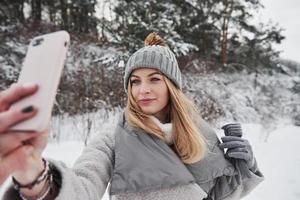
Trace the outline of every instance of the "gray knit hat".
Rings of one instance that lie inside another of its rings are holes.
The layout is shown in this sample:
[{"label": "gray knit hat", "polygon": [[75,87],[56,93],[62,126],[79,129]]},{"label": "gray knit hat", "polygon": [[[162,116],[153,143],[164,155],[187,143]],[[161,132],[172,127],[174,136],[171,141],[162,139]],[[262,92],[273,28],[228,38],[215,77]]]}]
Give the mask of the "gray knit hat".
[{"label": "gray knit hat", "polygon": [[180,90],[182,88],[181,73],[175,56],[173,52],[169,48],[165,46],[155,45],[150,45],[142,48],[137,51],[129,58],[125,68],[124,85],[125,90],[127,93],[127,88],[130,75],[134,69],[141,68],[152,68],[160,70],[160,72],[170,79]]}]

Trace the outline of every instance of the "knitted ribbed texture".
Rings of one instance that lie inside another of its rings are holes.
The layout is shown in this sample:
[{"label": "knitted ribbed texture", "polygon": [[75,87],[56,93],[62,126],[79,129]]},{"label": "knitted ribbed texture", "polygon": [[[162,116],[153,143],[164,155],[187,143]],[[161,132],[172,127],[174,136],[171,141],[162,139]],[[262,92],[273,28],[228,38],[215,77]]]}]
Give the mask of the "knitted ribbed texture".
[{"label": "knitted ribbed texture", "polygon": [[125,91],[127,91],[127,88],[129,77],[131,73],[134,69],[141,68],[152,68],[160,70],[163,74],[171,80],[177,87],[181,89],[182,88],[181,73],[175,56],[173,52],[167,47],[157,45],[154,45],[150,46],[146,46],[142,48],[137,51],[129,58],[125,68],[124,85]]}]

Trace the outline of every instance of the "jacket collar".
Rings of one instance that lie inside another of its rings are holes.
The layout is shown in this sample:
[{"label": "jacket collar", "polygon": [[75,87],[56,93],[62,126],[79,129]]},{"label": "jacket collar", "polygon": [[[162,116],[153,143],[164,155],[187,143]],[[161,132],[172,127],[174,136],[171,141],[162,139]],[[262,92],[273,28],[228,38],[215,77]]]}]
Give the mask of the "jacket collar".
[{"label": "jacket collar", "polygon": [[110,193],[113,194],[124,192],[137,192],[151,189],[171,187],[195,182],[204,189],[207,183],[218,177],[225,175],[231,176],[235,173],[232,165],[224,156],[224,152],[218,146],[220,142],[214,131],[210,127],[204,120],[200,119],[199,130],[204,137],[208,147],[206,155],[203,159],[196,163],[192,164],[184,164],[170,147],[165,142],[154,136],[144,132],[143,130],[133,127],[127,122],[125,112],[120,119],[118,127],[116,131],[115,152],[115,162],[111,184]]}]

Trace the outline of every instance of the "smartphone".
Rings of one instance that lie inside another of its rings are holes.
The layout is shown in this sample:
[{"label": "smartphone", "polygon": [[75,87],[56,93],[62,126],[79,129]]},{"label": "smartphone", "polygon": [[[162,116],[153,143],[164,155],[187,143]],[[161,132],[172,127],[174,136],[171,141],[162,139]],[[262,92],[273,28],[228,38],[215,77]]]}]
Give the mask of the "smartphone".
[{"label": "smartphone", "polygon": [[37,84],[39,88],[35,94],[24,98],[12,105],[12,107],[20,110],[27,106],[32,105],[38,109],[37,113],[34,117],[19,123],[9,129],[13,131],[33,131],[40,132],[46,130],[50,122],[52,110],[60,78],[66,57],[68,46],[69,46],[70,38],[69,34],[65,31],[60,31],[38,36],[32,39],[29,45],[18,80],[19,84],[28,83],[28,82]]}]

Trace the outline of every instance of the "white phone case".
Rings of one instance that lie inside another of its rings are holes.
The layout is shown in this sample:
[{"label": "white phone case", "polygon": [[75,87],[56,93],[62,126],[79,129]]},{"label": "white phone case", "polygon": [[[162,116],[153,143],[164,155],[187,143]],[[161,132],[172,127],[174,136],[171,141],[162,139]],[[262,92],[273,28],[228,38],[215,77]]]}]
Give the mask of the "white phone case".
[{"label": "white phone case", "polygon": [[12,107],[21,110],[27,106],[32,105],[38,109],[37,114],[32,118],[21,122],[10,128],[10,130],[17,131],[35,131],[40,132],[45,130],[48,126],[51,116],[51,114],[61,74],[63,68],[70,39],[69,34],[65,31],[60,31],[43,35],[33,38],[29,46],[18,81],[18,83],[36,83],[39,87],[38,91],[33,95],[25,98],[12,105]]}]

